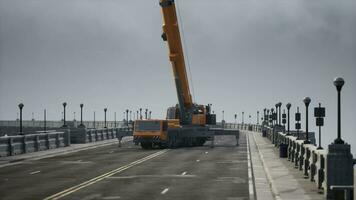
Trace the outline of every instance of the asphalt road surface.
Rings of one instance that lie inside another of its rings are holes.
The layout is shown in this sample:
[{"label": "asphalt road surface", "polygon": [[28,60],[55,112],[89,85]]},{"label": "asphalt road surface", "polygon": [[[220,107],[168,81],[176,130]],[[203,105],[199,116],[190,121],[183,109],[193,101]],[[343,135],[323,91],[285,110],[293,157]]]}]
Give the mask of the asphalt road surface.
[{"label": "asphalt road surface", "polygon": [[82,199],[86,200],[103,199],[171,199],[218,200],[222,199],[231,200],[240,200],[249,199],[249,185],[246,140],[245,134],[240,134],[240,146],[236,146],[235,136],[216,136],[215,141],[215,148],[210,148],[209,143],[201,147],[169,149],[144,150],[130,142],[124,143],[120,149],[116,144],[59,156],[33,161],[26,161],[17,165],[0,168],[0,199]]}]

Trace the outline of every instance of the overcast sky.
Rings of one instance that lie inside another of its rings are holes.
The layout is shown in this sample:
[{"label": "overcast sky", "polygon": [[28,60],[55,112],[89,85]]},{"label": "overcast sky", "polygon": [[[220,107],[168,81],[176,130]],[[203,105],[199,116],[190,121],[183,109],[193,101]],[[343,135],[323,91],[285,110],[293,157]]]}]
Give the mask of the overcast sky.
[{"label": "overcast sky", "polygon": [[[68,102],[68,118],[73,119],[73,112],[79,113],[79,103],[85,103],[84,120],[92,120],[93,111],[97,111],[97,118],[103,118],[103,108],[108,107],[108,118],[113,120],[115,110],[121,118],[125,108],[136,110],[140,107],[152,109],[154,118],[164,117],[166,108],[177,103],[174,83],[166,44],[160,39],[162,18],[157,0],[0,0],[0,120],[16,119],[17,103],[24,102],[24,119],[30,119],[33,111],[36,119],[42,118],[43,108],[48,110],[48,118],[54,120],[60,119],[62,109],[61,102]],[[180,24],[185,42],[185,52],[190,64],[191,77],[193,81],[195,101],[202,104],[212,103],[220,121],[221,111],[225,109],[225,118],[229,121],[233,121],[233,116],[236,112],[240,122],[242,110],[256,119],[256,111],[266,107],[271,108],[279,101],[283,102],[283,107],[288,102],[292,102],[292,112],[299,106],[304,109],[302,102],[303,97],[310,96],[312,100],[311,108],[315,107],[319,101],[326,107],[327,115],[323,132],[323,144],[330,143],[336,136],[336,91],[332,82],[335,76],[343,76],[346,82],[343,91],[342,101],[343,137],[355,146],[356,125],[355,121],[356,85],[356,1],[352,0],[218,0],[176,0],[181,20]],[[312,116],[310,122],[312,131],[316,131],[315,120]]]}]

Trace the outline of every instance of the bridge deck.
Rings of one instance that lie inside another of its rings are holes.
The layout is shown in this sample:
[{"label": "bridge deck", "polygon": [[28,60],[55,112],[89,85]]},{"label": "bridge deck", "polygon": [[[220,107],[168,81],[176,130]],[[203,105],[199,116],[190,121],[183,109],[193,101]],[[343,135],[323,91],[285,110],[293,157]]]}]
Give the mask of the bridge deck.
[{"label": "bridge deck", "polygon": [[215,148],[211,149],[208,143],[202,147],[165,150],[143,150],[129,142],[123,144],[122,148],[118,148],[116,144],[96,148],[38,160],[26,159],[20,164],[0,168],[0,187],[1,199],[42,199],[48,197],[52,199],[60,198],[65,199],[249,199],[248,173],[246,147],[246,139],[243,134],[240,139],[240,146],[236,147],[235,136],[220,136],[215,139]]}]

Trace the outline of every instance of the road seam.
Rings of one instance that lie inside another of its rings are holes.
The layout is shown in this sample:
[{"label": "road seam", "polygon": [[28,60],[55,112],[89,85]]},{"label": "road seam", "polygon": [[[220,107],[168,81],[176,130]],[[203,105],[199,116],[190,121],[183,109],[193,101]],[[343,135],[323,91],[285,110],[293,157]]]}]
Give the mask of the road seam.
[{"label": "road seam", "polygon": [[104,179],[112,176],[118,173],[135,166],[139,164],[149,160],[165,153],[170,150],[169,149],[165,149],[140,159],[130,163],[130,164],[125,165],[101,175],[96,177],[77,185],[50,196],[45,198],[44,200],[56,200],[66,196],[82,189],[98,182]]}]

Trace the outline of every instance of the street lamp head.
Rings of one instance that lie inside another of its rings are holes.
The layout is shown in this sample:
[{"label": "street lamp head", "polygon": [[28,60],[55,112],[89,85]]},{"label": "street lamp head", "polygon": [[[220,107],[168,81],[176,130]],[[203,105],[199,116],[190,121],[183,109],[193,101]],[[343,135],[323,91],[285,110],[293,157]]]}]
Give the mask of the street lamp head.
[{"label": "street lamp head", "polygon": [[305,97],[303,100],[303,101],[306,107],[307,106],[308,107],[311,101],[310,97]]},{"label": "street lamp head", "polygon": [[272,108],[270,109],[272,113],[274,112],[274,108]]},{"label": "street lamp head", "polygon": [[104,108],[104,112],[107,112],[107,108]]},{"label": "street lamp head", "polygon": [[126,109],[126,113],[130,112],[128,111],[130,110]]},{"label": "street lamp head", "polygon": [[291,107],[291,103],[287,103],[286,106],[287,109],[289,110]]},{"label": "street lamp head", "polygon": [[259,114],[259,111],[257,111],[257,114]]},{"label": "street lamp head", "polygon": [[83,108],[84,104],[80,104],[80,107]]},{"label": "street lamp head", "polygon": [[276,109],[279,105],[277,102],[275,105]]},{"label": "street lamp head", "polygon": [[281,107],[282,106],[282,102],[279,102],[278,105],[278,107]]},{"label": "street lamp head", "polygon": [[64,101],[63,106],[66,107],[67,103],[65,102]]},{"label": "street lamp head", "polygon": [[25,104],[21,103],[17,106],[21,109],[25,106],[23,105]]},{"label": "street lamp head", "polygon": [[333,80],[335,81],[333,82],[337,89],[337,91],[341,91],[342,88],[345,82],[343,78],[339,77],[337,77]]}]

